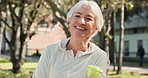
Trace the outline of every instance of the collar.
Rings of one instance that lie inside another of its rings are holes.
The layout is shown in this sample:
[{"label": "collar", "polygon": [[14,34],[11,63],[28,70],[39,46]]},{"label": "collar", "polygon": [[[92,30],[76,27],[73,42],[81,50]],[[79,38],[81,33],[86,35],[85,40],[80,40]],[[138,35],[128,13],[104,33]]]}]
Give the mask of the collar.
[{"label": "collar", "polygon": [[[86,51],[85,52],[81,51],[78,51],[77,55],[79,56],[83,56],[93,54],[91,53],[99,52],[96,50],[101,49],[93,43],[90,42],[90,44]],[[67,53],[74,52],[71,50],[66,50],[66,46],[68,42],[70,39],[71,38],[66,38],[68,39],[63,40],[59,43],[59,47],[62,52]]]}]

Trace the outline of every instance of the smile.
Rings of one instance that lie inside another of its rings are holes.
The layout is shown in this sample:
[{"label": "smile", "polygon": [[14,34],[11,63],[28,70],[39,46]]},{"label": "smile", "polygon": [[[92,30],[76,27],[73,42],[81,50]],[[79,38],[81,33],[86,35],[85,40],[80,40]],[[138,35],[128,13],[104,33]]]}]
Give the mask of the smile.
[{"label": "smile", "polygon": [[76,29],[82,30],[86,30],[86,29],[81,27],[75,26]]}]

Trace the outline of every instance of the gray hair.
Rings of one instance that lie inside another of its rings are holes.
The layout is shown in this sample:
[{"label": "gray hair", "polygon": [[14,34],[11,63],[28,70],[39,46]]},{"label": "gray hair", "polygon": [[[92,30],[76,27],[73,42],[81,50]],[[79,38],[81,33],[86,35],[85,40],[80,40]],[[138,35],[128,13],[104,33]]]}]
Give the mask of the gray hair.
[{"label": "gray hair", "polygon": [[79,9],[82,5],[87,4],[89,5],[96,16],[96,25],[98,28],[100,32],[103,26],[104,21],[102,13],[100,8],[96,2],[92,1],[89,1],[83,0],[81,1],[80,1],[71,8],[67,14],[67,21],[68,23],[71,18],[74,12]]}]

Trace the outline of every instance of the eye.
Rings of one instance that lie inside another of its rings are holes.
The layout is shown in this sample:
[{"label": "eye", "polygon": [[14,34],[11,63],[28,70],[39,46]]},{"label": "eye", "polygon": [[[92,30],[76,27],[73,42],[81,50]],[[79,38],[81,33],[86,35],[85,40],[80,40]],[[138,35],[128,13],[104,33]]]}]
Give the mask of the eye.
[{"label": "eye", "polygon": [[93,19],[91,18],[85,18],[90,21]]},{"label": "eye", "polygon": [[75,15],[75,17],[80,17],[80,15]]}]

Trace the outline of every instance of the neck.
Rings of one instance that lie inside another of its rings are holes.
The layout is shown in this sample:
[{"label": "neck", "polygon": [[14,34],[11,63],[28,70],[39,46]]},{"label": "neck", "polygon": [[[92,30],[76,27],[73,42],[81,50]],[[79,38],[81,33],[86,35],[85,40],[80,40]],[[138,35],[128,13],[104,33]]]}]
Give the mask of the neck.
[{"label": "neck", "polygon": [[83,38],[79,38],[71,37],[70,40],[67,45],[67,50],[73,50],[74,54],[74,57],[76,55],[78,51],[84,51],[82,52],[86,51],[87,47],[88,49],[89,43],[89,39],[84,38],[86,39]]}]

